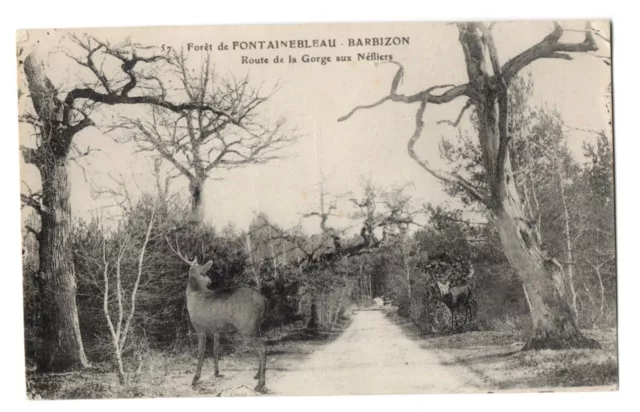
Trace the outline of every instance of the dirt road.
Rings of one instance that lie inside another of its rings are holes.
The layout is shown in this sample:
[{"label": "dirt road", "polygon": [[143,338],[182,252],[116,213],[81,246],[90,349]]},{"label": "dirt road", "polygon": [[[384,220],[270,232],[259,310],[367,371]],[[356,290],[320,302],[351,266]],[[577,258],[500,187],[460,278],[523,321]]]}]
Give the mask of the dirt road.
[{"label": "dirt road", "polygon": [[339,395],[443,393],[473,391],[473,378],[466,369],[455,366],[444,366],[441,359],[433,353],[421,348],[417,344],[406,337],[398,327],[392,323],[380,311],[362,311],[356,313],[352,324],[337,340],[312,355],[304,362],[290,365],[290,371],[267,382],[270,393],[276,395]]}]

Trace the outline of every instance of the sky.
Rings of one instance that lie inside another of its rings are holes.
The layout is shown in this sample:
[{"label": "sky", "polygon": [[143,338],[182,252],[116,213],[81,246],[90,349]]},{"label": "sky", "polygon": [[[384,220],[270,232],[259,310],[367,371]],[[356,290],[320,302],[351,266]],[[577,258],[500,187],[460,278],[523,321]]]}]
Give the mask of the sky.
[{"label": "sky", "polygon": [[[456,25],[440,23],[369,24],[336,24],[149,28],[139,29],[76,29],[77,34],[87,33],[116,43],[129,35],[133,41],[147,45],[185,47],[190,43],[212,45],[211,57],[220,76],[248,74],[253,84],[268,88],[279,81],[279,89],[264,108],[262,119],[268,123],[283,117],[302,134],[300,141],[288,150],[286,159],[213,174],[204,187],[205,218],[220,227],[232,222],[239,228],[246,228],[257,212],[264,212],[277,224],[289,228],[298,222],[301,214],[316,209],[318,184],[321,175],[326,176],[325,187],[332,194],[358,191],[360,176],[368,177],[381,186],[411,183],[408,192],[419,202],[443,203],[452,200],[443,193],[440,183],[411,160],[406,151],[406,144],[413,131],[416,105],[388,102],[376,108],[359,111],[344,123],[336,120],[357,105],[371,103],[387,95],[397,66],[356,60],[357,53],[377,52],[403,64],[406,73],[398,92],[411,94],[437,84],[462,84],[468,81]],[[604,92],[611,79],[610,67],[594,56],[578,53],[573,61],[551,59],[538,61],[529,66],[534,82],[533,104],[548,104],[558,109],[567,125],[581,129],[600,130],[609,126]],[[78,147],[100,149],[84,159],[85,170],[72,163],[69,167],[74,217],[90,218],[113,201],[102,198],[94,199],[86,177],[95,186],[109,185],[108,174],[121,174],[134,195],[152,184],[148,156],[135,153],[135,146],[113,142],[118,132],[107,134],[99,128],[88,128],[75,137]],[[76,85],[87,73],[58,49],[65,31],[27,31],[21,41],[28,51],[34,45],[46,53],[47,72],[54,84],[66,89]],[[492,28],[500,59],[504,62],[539,41],[553,29],[551,22],[500,22]],[[415,150],[437,167],[446,166],[439,157],[437,146],[441,136],[454,137],[456,132],[449,125],[437,125],[437,121],[455,119],[464,104],[463,98],[444,105],[428,105],[424,133]],[[217,44],[256,40],[286,40],[337,39],[338,47],[300,50],[217,50]],[[389,47],[348,47],[348,38],[389,37],[409,37],[411,44]],[[303,63],[300,58],[304,55],[322,56],[350,55],[355,62]],[[567,133],[569,146],[579,158],[583,140],[594,138],[590,133],[575,131]],[[283,64],[242,64],[242,56],[273,59],[277,55],[285,57]],[[40,184],[32,167],[21,164],[21,177],[33,190]],[[124,112],[128,117],[147,116],[144,106],[127,106],[112,110],[111,115]],[[187,56],[195,69],[205,55],[199,51],[190,51]],[[581,41],[583,33],[566,31],[563,41]],[[585,22],[561,22],[566,29],[582,29]],[[599,55],[610,55],[609,45],[598,39]],[[177,180],[174,189],[187,194],[187,180]],[[29,145],[28,129],[22,128],[21,143]],[[307,222],[304,227],[310,231],[317,230],[317,222]],[[608,25],[596,21],[595,26],[607,34]],[[286,63],[288,54],[297,57],[298,64]],[[342,213],[354,211],[345,203]],[[336,219],[335,225],[344,225],[347,221]]]}]

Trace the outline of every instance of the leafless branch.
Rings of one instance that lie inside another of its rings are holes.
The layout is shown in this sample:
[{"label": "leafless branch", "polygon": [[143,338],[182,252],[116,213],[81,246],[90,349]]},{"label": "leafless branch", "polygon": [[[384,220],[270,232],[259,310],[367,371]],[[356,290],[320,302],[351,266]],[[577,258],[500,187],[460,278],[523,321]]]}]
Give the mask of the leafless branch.
[{"label": "leafless branch", "polygon": [[[434,86],[413,95],[405,95],[397,93],[397,89],[404,75],[404,68],[399,62],[391,61],[390,63],[397,65],[399,67],[392,81],[390,94],[371,104],[358,106],[352,110],[346,115],[339,118],[339,122],[349,119],[357,110],[373,108],[380,105],[388,100],[395,102],[410,103],[422,102],[439,104],[448,103],[456,98],[467,94],[468,84],[458,86],[450,85],[446,85]],[[448,92],[438,95],[433,95],[431,92],[439,88],[449,88]]]},{"label": "leafless branch", "polygon": [[[64,100],[64,110],[63,123],[68,125],[70,113],[75,101],[86,99],[102,104],[110,105],[121,104],[148,104],[164,108],[176,113],[186,110],[199,109],[227,119],[234,124],[237,120],[231,114],[203,102],[192,102],[176,103],[166,100],[166,90],[159,78],[153,75],[147,75],[139,69],[141,65],[156,63],[160,61],[168,61],[167,56],[158,54],[148,54],[144,56],[139,53],[151,49],[129,41],[119,45],[112,45],[108,42],[102,41],[94,37],[87,36],[82,38],[72,36],[71,40],[85,52],[85,56],[79,58],[67,52],[67,55],[80,65],[87,68],[94,76],[105,91],[100,91],[93,87],[79,87],[70,91]],[[120,67],[126,81],[115,81],[117,75],[110,80],[96,62],[98,52],[103,60],[108,57],[114,58],[122,63]],[[142,80],[153,80],[157,87],[146,88],[151,91],[160,90],[160,94],[140,95],[131,96],[133,89],[140,88]]]},{"label": "leafless branch", "polygon": [[104,283],[103,306],[103,311],[115,346],[117,343],[117,336],[111,317],[109,309],[109,264],[107,260],[106,253],[106,239],[103,239],[103,260],[104,266],[103,277]]},{"label": "leafless branch", "polygon": [[92,153],[99,152],[103,151],[100,149],[92,148],[88,145],[85,151],[80,150],[75,143],[72,143],[71,148],[76,154],[74,155],[76,156],[70,156],[69,159],[71,161],[86,157],[90,155]]},{"label": "leafless branch", "polygon": [[[176,113],[158,106],[152,109],[151,120],[129,119],[111,129],[131,130],[129,139],[137,143],[140,151],[155,151],[192,182],[204,183],[213,169],[232,169],[254,164],[262,164],[272,160],[284,158],[283,150],[296,142],[300,137],[296,130],[285,130],[283,120],[279,120],[272,126],[267,126],[258,119],[258,110],[273,94],[260,95],[259,89],[252,88],[247,77],[240,79],[217,80],[216,74],[211,69],[208,57],[198,73],[194,75],[188,67],[185,55],[179,52],[169,61],[191,102],[200,105],[184,107]],[[202,109],[204,104],[223,108],[233,119]]]},{"label": "leafless branch", "polygon": [[508,61],[504,65],[502,71],[502,76],[507,83],[520,72],[519,71],[536,60],[544,58],[558,58],[571,60],[571,56],[565,53],[596,51],[599,50],[595,42],[590,24],[587,24],[584,41],[577,43],[563,43],[559,41],[564,33],[564,29],[556,22],[554,22],[554,30],[541,41]]},{"label": "leafless branch", "polygon": [[496,46],[492,34],[491,29],[487,27],[483,24],[479,22],[478,26],[482,32],[483,36],[483,40],[489,52],[489,57],[492,65],[493,73],[496,78],[500,78],[501,74],[501,67]]},{"label": "leafless branch", "polygon": [[21,200],[23,204],[32,208],[39,214],[41,215],[45,213],[45,209],[44,208],[39,200],[39,196],[36,194],[29,195],[21,194]]},{"label": "leafless branch", "polygon": [[39,242],[41,241],[41,233],[31,226],[29,225],[25,225],[25,229],[29,232],[33,234],[36,240]]},{"label": "leafless branch", "polygon": [[[434,86],[416,94],[409,96],[402,95],[397,93],[397,89],[404,74],[404,68],[399,62],[391,62],[399,67],[394,77],[392,82],[390,95],[373,104],[364,106],[359,106],[346,115],[338,119],[338,121],[343,121],[348,119],[357,109],[372,108],[388,100],[396,102],[409,103],[419,102],[420,104],[415,116],[415,127],[414,132],[407,144],[407,149],[411,158],[419,164],[424,169],[439,180],[461,187],[475,199],[485,203],[485,196],[483,195],[465,179],[455,173],[451,174],[433,169],[427,162],[419,157],[415,151],[415,144],[422,134],[424,123],[423,119],[427,103],[443,104],[451,101],[458,97],[467,95],[468,91],[468,85],[454,86],[455,85]],[[433,95],[431,91],[445,87],[450,89],[442,95]],[[466,103],[463,111],[470,107],[471,103]]]},{"label": "leafless branch", "polygon": [[130,295],[130,307],[129,312],[122,335],[120,342],[120,350],[123,351],[129,329],[135,312],[136,300],[137,293],[142,273],[144,257],[154,223],[155,213],[155,209],[151,215],[144,241],[139,253],[138,264],[138,269],[136,279]]},{"label": "leafless branch", "polygon": [[467,101],[461,110],[458,116],[455,120],[456,121],[442,120],[438,121],[437,124],[447,124],[453,127],[458,127],[459,124],[463,116],[467,109],[468,109],[472,106],[472,102],[471,100],[467,100]]},{"label": "leafless branch", "polygon": [[463,189],[473,198],[483,204],[487,203],[487,197],[483,194],[469,182],[458,174],[456,173],[450,174],[446,172],[433,169],[427,162],[419,157],[415,151],[414,145],[420,137],[424,126],[423,118],[426,107],[426,101],[421,103],[420,107],[416,113],[415,120],[415,129],[413,134],[407,145],[408,152],[412,159],[430,174],[438,179],[447,183],[455,185]]},{"label": "leafless branch", "polygon": [[391,95],[388,95],[375,102],[370,104],[360,105],[353,108],[350,112],[343,116],[338,119],[339,122],[344,121],[351,117],[356,111],[363,109],[368,109],[376,107],[391,99]]}]

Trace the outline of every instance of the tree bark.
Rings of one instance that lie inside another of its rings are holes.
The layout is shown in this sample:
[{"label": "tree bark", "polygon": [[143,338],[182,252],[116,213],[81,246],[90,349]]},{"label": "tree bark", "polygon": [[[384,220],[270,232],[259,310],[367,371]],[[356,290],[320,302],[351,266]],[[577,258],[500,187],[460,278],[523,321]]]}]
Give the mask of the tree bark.
[{"label": "tree bark", "polygon": [[528,297],[533,328],[532,336],[522,350],[539,349],[587,348],[600,348],[597,342],[584,336],[576,326],[572,312],[556,286],[551,272],[546,268],[538,240],[531,223],[526,220],[520,199],[509,170],[507,168],[502,187],[503,199],[494,212],[494,219],[506,257],[522,282]]},{"label": "tree bark", "polygon": [[311,296],[310,313],[310,318],[306,326],[306,331],[316,332],[318,329],[319,321],[318,316],[318,312],[317,297],[315,293]]},{"label": "tree bark", "polygon": [[204,215],[202,192],[204,183],[205,180],[195,177],[190,179],[189,190],[191,197],[191,213],[190,220],[195,223],[199,223],[202,222]]},{"label": "tree bark", "polygon": [[[556,287],[562,299],[568,302],[567,298],[568,299],[566,291],[565,280],[564,272],[561,264],[554,259],[547,256],[544,259],[544,263],[546,268],[551,274],[554,281]],[[576,312],[575,309],[573,312],[575,317]]]},{"label": "tree bark", "polygon": [[39,369],[45,371],[62,371],[88,367],[89,365],[82,343],[76,303],[76,286],[72,252],[70,246],[71,224],[70,189],[67,170],[68,153],[74,134],[91,124],[88,120],[74,126],[60,122],[60,114],[64,107],[57,97],[57,91],[44,72],[44,66],[35,51],[25,59],[24,66],[32,102],[42,125],[39,134],[43,141],[37,149],[23,148],[24,161],[38,167],[42,183],[42,206],[37,209],[41,217],[41,232],[39,238],[39,263],[38,286],[40,297],[40,312],[43,329],[41,339],[44,345],[43,350],[37,360]]},{"label": "tree bark", "polygon": [[602,276],[600,270],[603,264],[602,263],[598,264],[593,264],[587,260],[587,261],[594,271],[597,277],[599,286],[600,294],[600,300],[599,315],[596,323],[602,321],[604,317],[605,295],[605,291]]},{"label": "tree bark", "polygon": [[43,184],[43,205],[46,212],[42,214],[42,226],[40,250],[40,270],[39,279],[41,299],[41,313],[44,329],[44,351],[38,363],[41,370],[52,371],[62,371],[88,367],[89,363],[85,354],[81,337],[76,302],[76,283],[70,239],[71,233],[71,211],[69,199],[70,191],[65,159],[51,159],[44,162],[40,168]]},{"label": "tree bark", "polygon": [[577,309],[577,296],[574,284],[574,270],[573,272],[574,262],[573,251],[571,239],[570,222],[570,218],[566,198],[565,187],[563,179],[564,177],[561,168],[559,155],[556,160],[558,162],[557,169],[560,193],[563,209],[564,225],[566,248],[567,249],[566,254],[568,264],[567,271],[569,287],[571,294],[571,307],[575,316],[577,317],[578,310]]}]

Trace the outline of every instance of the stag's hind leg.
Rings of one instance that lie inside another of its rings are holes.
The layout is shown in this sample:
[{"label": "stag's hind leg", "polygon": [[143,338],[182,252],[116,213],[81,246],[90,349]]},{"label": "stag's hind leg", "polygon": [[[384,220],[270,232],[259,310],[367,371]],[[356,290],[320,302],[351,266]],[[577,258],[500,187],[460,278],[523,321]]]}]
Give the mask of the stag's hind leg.
[{"label": "stag's hind leg", "polygon": [[198,382],[200,378],[204,359],[206,344],[206,333],[198,333],[198,363],[195,375],[191,385],[195,386]]},{"label": "stag's hind leg", "polygon": [[468,301],[465,305],[465,314],[464,325],[465,327],[470,319],[470,305]]},{"label": "stag's hind leg", "polygon": [[264,391],[265,383],[266,361],[266,347],[260,336],[254,336],[249,338],[250,342],[255,349],[258,354],[259,360],[259,367],[257,375],[254,378],[258,379],[258,383],[254,390],[258,392]]},{"label": "stag's hind leg", "polygon": [[[255,380],[258,380],[260,376],[260,369],[259,369],[254,377]],[[258,329],[258,336],[262,336],[261,331],[259,326]]]},{"label": "stag's hind leg", "polygon": [[470,318],[469,322],[472,324],[473,328],[477,328],[477,321],[474,325],[474,323],[477,319],[477,312],[478,308],[477,303],[473,298],[470,302]]}]

